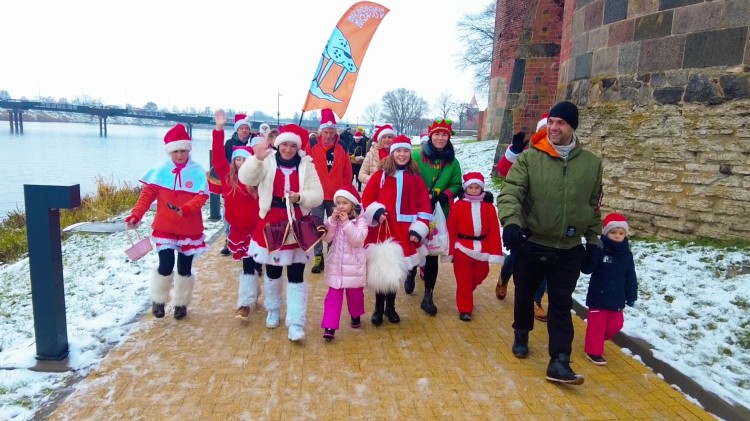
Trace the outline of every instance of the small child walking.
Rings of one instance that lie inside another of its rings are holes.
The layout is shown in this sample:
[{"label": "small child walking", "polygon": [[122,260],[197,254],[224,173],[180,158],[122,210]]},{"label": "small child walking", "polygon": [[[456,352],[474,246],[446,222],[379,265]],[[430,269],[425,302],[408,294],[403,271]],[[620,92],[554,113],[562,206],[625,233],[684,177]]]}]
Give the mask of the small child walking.
[{"label": "small child walking", "polygon": [[589,308],[585,344],[585,351],[589,360],[598,365],[606,365],[607,361],[603,358],[604,342],[611,339],[622,329],[624,321],[623,309],[625,305],[633,307],[637,297],[637,280],[633,257],[628,244],[629,227],[626,217],[617,213],[610,213],[603,221],[603,229],[599,245],[589,253],[583,263],[582,272],[591,275],[586,303]]},{"label": "small child walking", "polygon": [[447,221],[449,237],[449,248],[447,260],[452,261],[457,285],[456,300],[460,321],[471,321],[474,308],[473,292],[482,283],[489,273],[489,263],[501,264],[503,259],[500,226],[495,206],[490,202],[484,202],[485,194],[484,190],[485,182],[483,175],[478,172],[471,172],[463,175],[463,183],[464,193],[462,198],[454,203]]},{"label": "small child walking", "polygon": [[324,330],[324,340],[332,341],[336,331],[339,327],[339,323],[344,295],[346,295],[348,310],[351,317],[351,327],[356,329],[361,326],[360,316],[365,313],[364,302],[364,289],[366,281],[366,252],[363,246],[368,232],[368,225],[364,217],[358,213],[357,209],[361,199],[359,194],[352,184],[347,184],[336,191],[333,197],[335,208],[330,217],[325,220],[327,231],[323,240],[331,245],[326,259],[327,265],[325,272],[325,279],[329,289],[325,299],[323,317],[321,326]]}]

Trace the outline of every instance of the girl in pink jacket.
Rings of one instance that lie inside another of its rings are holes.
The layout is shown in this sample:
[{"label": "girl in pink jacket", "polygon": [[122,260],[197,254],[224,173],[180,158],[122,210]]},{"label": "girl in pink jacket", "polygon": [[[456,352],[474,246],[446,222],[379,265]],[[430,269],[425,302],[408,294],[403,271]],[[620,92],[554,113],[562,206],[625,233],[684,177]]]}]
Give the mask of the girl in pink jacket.
[{"label": "girl in pink jacket", "polygon": [[360,316],[365,313],[364,304],[364,288],[366,280],[366,252],[364,246],[364,241],[368,233],[368,226],[364,216],[357,214],[361,198],[353,185],[348,184],[336,191],[334,195],[335,208],[331,216],[325,220],[327,231],[324,237],[324,241],[329,243],[329,250],[326,261],[325,279],[329,289],[325,299],[323,317],[321,326],[324,330],[324,339],[329,341],[334,338],[335,330],[339,328],[339,323],[345,293],[351,321],[351,328],[357,328],[361,327]]}]

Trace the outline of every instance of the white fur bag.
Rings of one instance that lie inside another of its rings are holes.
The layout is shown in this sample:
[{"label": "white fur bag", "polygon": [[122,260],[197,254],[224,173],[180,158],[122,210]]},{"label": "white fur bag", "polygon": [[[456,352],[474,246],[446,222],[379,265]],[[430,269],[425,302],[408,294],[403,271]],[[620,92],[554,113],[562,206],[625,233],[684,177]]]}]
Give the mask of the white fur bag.
[{"label": "white fur bag", "polygon": [[[367,284],[369,288],[377,293],[390,293],[397,292],[400,286],[406,278],[410,268],[399,243],[390,237],[383,241],[378,243],[370,244],[367,248],[366,252],[367,262]],[[386,223],[387,236],[390,233]]]}]

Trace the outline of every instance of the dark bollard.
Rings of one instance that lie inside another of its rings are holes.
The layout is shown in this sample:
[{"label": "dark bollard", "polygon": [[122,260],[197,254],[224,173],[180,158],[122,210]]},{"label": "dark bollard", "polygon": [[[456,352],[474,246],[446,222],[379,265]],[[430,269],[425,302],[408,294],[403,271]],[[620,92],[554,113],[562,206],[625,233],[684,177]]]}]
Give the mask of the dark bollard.
[{"label": "dark bollard", "polygon": [[25,210],[27,221],[27,234],[36,348],[38,360],[62,360],[69,354],[68,346],[61,243],[60,216],[60,208],[74,208],[80,205],[80,186],[78,184],[70,186],[24,185]]},{"label": "dark bollard", "polygon": [[[209,220],[214,221],[221,220],[221,213],[220,204],[221,200],[220,195],[212,193],[211,192],[209,202],[210,209],[210,213]],[[212,166],[209,167],[211,168],[210,175],[213,177],[218,178]],[[212,161],[212,151],[209,151],[209,163],[213,162]]]}]

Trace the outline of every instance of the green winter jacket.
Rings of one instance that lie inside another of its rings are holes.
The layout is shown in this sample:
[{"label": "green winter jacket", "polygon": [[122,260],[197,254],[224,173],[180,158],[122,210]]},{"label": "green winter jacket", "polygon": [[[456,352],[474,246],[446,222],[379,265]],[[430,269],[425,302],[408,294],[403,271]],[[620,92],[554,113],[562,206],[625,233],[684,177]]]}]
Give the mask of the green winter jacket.
[{"label": "green winter jacket", "polygon": [[529,149],[519,155],[508,174],[499,197],[499,217],[503,225],[516,224],[531,231],[529,241],[545,246],[560,249],[569,249],[581,244],[580,236],[584,235],[588,243],[597,245],[597,238],[601,231],[601,213],[599,208],[602,192],[602,164],[600,158],[578,146],[571,151],[567,160],[560,158],[546,137],[531,144]]},{"label": "green winter jacket", "polygon": [[[428,188],[428,194],[432,195],[445,192],[452,201],[458,194],[462,186],[462,172],[459,162],[455,158],[441,169],[441,160],[430,161],[423,153],[423,151],[413,151],[412,158],[418,165],[420,174]],[[442,209],[446,217],[449,215],[449,204],[444,204]]]}]

